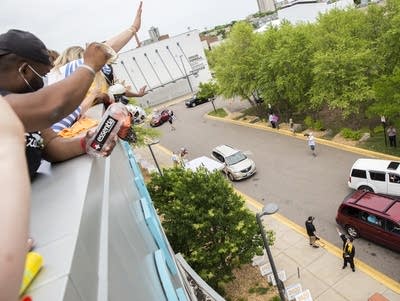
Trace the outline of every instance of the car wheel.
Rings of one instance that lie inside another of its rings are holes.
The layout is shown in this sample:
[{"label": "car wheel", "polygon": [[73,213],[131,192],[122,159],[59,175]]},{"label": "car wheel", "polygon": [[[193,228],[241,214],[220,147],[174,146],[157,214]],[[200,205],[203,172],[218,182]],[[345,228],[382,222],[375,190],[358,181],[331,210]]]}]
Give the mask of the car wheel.
[{"label": "car wheel", "polygon": [[227,174],[229,179],[232,181],[236,180],[235,179],[231,173],[229,173]]},{"label": "car wheel", "polygon": [[355,229],[355,227],[351,225],[347,225],[345,228],[348,234],[349,235],[354,238],[358,238],[359,237],[359,233],[357,229],[356,227]]},{"label": "car wheel", "polygon": [[372,188],[368,186],[364,185],[362,186],[361,186],[357,189],[359,190],[369,192],[374,192]]},{"label": "car wheel", "polygon": [[196,105],[195,101],[192,105],[192,107],[195,107]]}]

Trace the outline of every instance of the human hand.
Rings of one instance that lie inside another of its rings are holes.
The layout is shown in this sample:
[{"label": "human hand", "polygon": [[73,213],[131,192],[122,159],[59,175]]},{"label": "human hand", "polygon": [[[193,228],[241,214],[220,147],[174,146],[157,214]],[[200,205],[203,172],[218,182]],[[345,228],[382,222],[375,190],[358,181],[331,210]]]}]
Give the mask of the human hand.
[{"label": "human hand", "polygon": [[[112,152],[116,144],[118,136],[115,136],[113,140],[111,140],[108,144],[104,146],[101,152],[101,156],[106,157],[108,157]],[[86,141],[94,136],[95,132],[95,130],[89,130],[87,132],[83,142],[81,140],[81,145],[85,145],[86,147]]]},{"label": "human hand", "polygon": [[146,87],[148,86],[144,85],[146,86],[141,87],[137,94],[139,98],[140,97],[141,97],[145,95],[146,93],[147,95]]},{"label": "human hand", "polygon": [[89,66],[93,68],[96,72],[100,70],[106,63],[109,59],[110,59],[111,55],[107,50],[101,43],[93,42],[88,45],[83,55],[84,63]]},{"label": "human hand", "polygon": [[142,5],[142,1],[140,1],[139,7],[138,7],[134,21],[130,28],[130,29],[136,33],[140,30],[141,24]]}]

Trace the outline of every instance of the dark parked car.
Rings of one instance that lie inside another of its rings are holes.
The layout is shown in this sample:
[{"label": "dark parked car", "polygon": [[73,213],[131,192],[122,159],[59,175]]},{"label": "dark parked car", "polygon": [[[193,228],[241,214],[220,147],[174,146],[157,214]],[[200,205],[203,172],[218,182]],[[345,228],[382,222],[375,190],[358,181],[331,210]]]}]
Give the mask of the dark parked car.
[{"label": "dark parked car", "polygon": [[370,192],[358,190],[352,193],[344,199],[338,210],[336,218],[336,222],[344,228],[350,236],[355,238],[362,237],[387,247],[400,253],[400,201],[394,198],[377,194]]},{"label": "dark parked car", "polygon": [[169,118],[171,114],[171,111],[167,109],[165,109],[160,112],[156,113],[155,113],[151,119],[150,124],[152,127],[156,127],[161,125],[167,121],[168,121]]},{"label": "dark parked car", "polygon": [[209,101],[209,99],[207,98],[201,98],[196,95],[198,94],[196,94],[191,97],[191,98],[186,100],[185,103],[186,106],[189,107],[195,107],[197,105],[205,103]]}]

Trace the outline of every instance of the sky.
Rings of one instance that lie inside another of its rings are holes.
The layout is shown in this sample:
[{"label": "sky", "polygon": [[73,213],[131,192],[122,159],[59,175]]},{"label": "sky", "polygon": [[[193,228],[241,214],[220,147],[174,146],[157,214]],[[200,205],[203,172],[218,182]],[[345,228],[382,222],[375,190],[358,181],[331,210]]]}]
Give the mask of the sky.
[{"label": "sky", "polygon": [[[12,28],[30,31],[41,39],[49,49],[53,49],[60,52],[68,47],[76,45],[84,46],[86,42],[103,41],[129,27],[133,22],[139,2],[138,0],[67,0],[0,0],[0,34]],[[148,30],[153,26],[159,28],[160,34],[168,34],[172,36],[194,29],[201,31],[212,28],[217,25],[229,23],[234,20],[241,20],[258,11],[257,0],[171,0],[167,1],[161,0],[143,0],[142,26],[138,34],[140,41],[149,38]],[[123,50],[135,48],[136,44],[133,39]]]}]

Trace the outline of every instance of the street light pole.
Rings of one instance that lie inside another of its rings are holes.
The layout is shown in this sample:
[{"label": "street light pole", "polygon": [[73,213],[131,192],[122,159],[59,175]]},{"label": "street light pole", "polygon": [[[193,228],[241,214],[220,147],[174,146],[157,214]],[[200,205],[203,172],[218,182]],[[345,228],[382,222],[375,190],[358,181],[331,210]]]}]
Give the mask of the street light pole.
[{"label": "street light pole", "polygon": [[278,206],[274,204],[269,204],[268,206],[264,207],[262,212],[261,213],[256,213],[256,218],[261,231],[263,242],[271,267],[277,286],[281,300],[284,301],[286,300],[285,293],[285,288],[283,282],[279,279],[276,267],[270,250],[269,245],[261,218],[261,217],[265,215],[269,215],[274,213],[278,210]]},{"label": "street light pole", "polygon": [[381,121],[383,128],[383,132],[385,144],[386,148],[387,146],[386,130],[386,120],[385,116],[381,116]]},{"label": "street light pole", "polygon": [[161,176],[163,176],[162,172],[157,161],[153,151],[151,147],[151,146],[156,144],[159,143],[159,140],[156,140],[156,141],[149,143],[147,143],[147,145],[149,149],[155,163],[158,171]]},{"label": "street light pole", "polygon": [[188,82],[191,92],[193,93],[193,89],[188,75],[184,64],[182,59],[182,55],[180,55],[180,59],[184,70],[185,76]]}]

